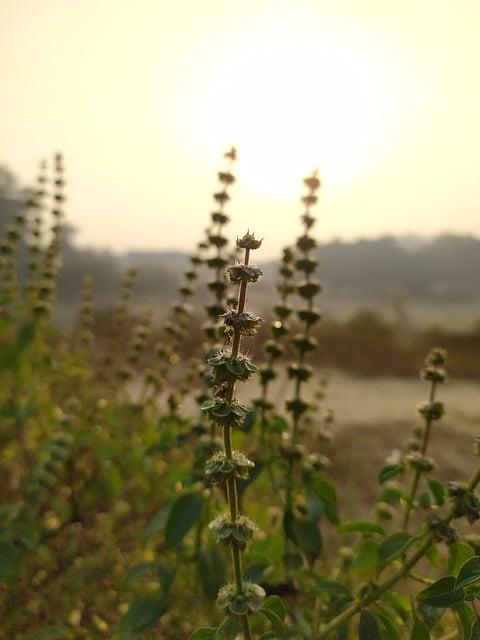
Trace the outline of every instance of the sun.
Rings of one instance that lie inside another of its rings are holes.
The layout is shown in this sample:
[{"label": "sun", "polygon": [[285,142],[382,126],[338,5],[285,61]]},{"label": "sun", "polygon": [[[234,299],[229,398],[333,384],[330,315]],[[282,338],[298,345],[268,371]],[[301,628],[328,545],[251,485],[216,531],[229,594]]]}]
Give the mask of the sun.
[{"label": "sun", "polygon": [[199,95],[196,104],[196,129],[202,149],[213,155],[230,144],[235,144],[239,150],[238,178],[249,188],[275,198],[290,197],[298,192],[299,180],[314,168],[319,168],[323,181],[334,187],[340,185],[369,168],[382,144],[385,122],[384,95],[373,74],[368,52],[355,44],[298,31],[287,38],[277,35],[261,36],[229,54]]}]

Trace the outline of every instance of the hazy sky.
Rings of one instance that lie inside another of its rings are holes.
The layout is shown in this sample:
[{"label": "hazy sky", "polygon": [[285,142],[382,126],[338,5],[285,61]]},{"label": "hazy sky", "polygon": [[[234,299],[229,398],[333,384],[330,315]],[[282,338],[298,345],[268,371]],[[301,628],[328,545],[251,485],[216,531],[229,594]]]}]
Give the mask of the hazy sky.
[{"label": "hazy sky", "polygon": [[264,238],[264,255],[273,255],[298,234],[300,179],[317,166],[323,181],[316,232],[319,239],[369,237],[386,233],[416,233],[431,235],[446,231],[480,234],[480,0],[49,0],[0,0],[0,162],[11,168],[24,184],[34,181],[39,160],[60,150],[65,154],[69,187],[68,218],[79,230],[79,244],[116,249],[190,249],[201,237],[213,207],[212,197],[223,152],[234,143],[238,149],[237,183],[232,190],[230,233],[234,236],[249,228]]}]

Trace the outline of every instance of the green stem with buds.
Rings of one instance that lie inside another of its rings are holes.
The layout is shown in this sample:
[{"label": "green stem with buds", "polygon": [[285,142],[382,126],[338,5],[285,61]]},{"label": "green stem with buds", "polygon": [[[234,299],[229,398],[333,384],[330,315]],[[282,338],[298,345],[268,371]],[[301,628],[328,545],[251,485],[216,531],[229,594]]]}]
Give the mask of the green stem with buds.
[{"label": "green stem with buds", "polygon": [[[235,523],[238,513],[238,498],[237,481],[235,475],[231,475],[228,479],[227,484],[227,493],[230,511],[231,521]],[[243,574],[241,553],[236,544],[232,544],[231,548],[234,571],[235,582],[238,594],[243,594]],[[233,451],[232,446],[232,427],[225,427],[223,431],[225,452],[227,459],[231,460]],[[238,299],[237,314],[242,314],[245,308],[247,285],[246,281],[242,280],[239,287]],[[232,338],[231,360],[237,359],[240,350],[241,334],[241,330],[235,330]],[[245,640],[251,640],[251,633],[248,615],[242,616],[242,624]],[[234,399],[236,383],[232,380],[227,387],[226,398],[229,403]],[[248,265],[250,249],[245,248],[244,264]]]},{"label": "green stem with buds", "polygon": [[[435,535],[433,531],[430,531],[423,536],[423,540],[413,555],[406,559],[399,570],[394,573],[382,583],[375,585],[371,592],[362,598],[356,601],[346,608],[337,616],[322,627],[320,633],[317,637],[317,640],[322,640],[330,634],[353,616],[373,602],[378,601],[382,594],[387,592],[390,588],[403,579],[407,577],[410,571],[427,553],[435,540]],[[480,464],[469,480],[467,487],[467,491],[474,491],[480,481]],[[442,522],[447,526],[456,516],[456,505],[454,504]],[[418,541],[418,538],[413,538],[411,543]]]},{"label": "green stem with buds", "polygon": [[[439,403],[435,403],[435,397],[437,385],[445,380],[445,372],[442,368],[445,362],[445,354],[442,350],[437,348],[430,351],[425,361],[426,366],[421,372],[421,377],[430,382],[428,402],[425,408],[418,410],[424,419],[424,424],[419,451],[420,456],[425,457],[429,441],[432,423],[440,418],[443,412],[443,406]],[[407,501],[403,521],[403,529],[407,530],[411,514],[414,507],[414,502],[421,476],[424,471],[423,467],[419,464],[414,467],[414,474],[410,491]]]},{"label": "green stem with buds", "polygon": [[220,590],[216,603],[241,621],[245,640],[252,640],[249,615],[260,608],[265,593],[262,587],[243,581],[242,553],[256,528],[254,523],[240,513],[237,479],[248,477],[248,470],[253,464],[243,453],[233,450],[233,428],[241,426],[247,415],[247,409],[235,399],[236,381],[245,381],[258,369],[240,350],[242,336],[255,334],[261,319],[245,311],[248,282],[257,282],[261,275],[260,269],[249,265],[250,250],[258,248],[262,242],[257,240],[248,232],[243,238],[237,240],[237,247],[244,250],[244,263],[229,267],[226,274],[230,282],[238,284],[237,308],[224,314],[224,323],[231,338],[230,350],[223,348],[207,360],[212,368],[213,382],[217,390],[213,398],[202,404],[202,409],[208,413],[214,424],[223,429],[223,452],[217,452],[207,463],[206,470],[215,482],[225,484],[229,512],[219,517],[209,525],[219,540],[230,546],[235,583],[227,585]]}]

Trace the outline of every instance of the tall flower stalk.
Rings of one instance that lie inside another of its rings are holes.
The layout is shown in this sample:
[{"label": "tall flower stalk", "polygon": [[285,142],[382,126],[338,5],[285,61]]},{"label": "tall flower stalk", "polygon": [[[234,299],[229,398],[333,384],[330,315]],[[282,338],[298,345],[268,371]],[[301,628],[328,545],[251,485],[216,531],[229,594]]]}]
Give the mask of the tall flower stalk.
[{"label": "tall flower stalk", "polygon": [[[38,318],[49,319],[54,305],[58,274],[61,264],[61,241],[63,210],[63,204],[66,200],[64,190],[65,186],[63,158],[61,154],[54,155],[53,178],[50,185],[47,176],[47,161],[42,161],[37,179],[37,188],[27,202],[27,209],[26,222],[28,230],[27,242],[30,255],[28,265],[30,277],[25,288],[26,297],[33,313]],[[48,196],[51,196],[52,207],[51,211],[52,223],[48,232],[44,227],[44,213],[48,205]],[[47,186],[51,187],[51,192],[47,191]]]},{"label": "tall flower stalk", "polygon": [[308,381],[313,374],[313,370],[306,362],[307,354],[315,349],[317,345],[316,341],[312,334],[312,328],[321,317],[319,312],[314,306],[315,298],[322,290],[321,284],[313,276],[319,261],[311,254],[317,245],[316,240],[310,235],[310,231],[316,221],[311,211],[318,199],[316,192],[320,186],[320,181],[315,172],[309,177],[303,180],[309,192],[301,198],[305,206],[305,211],[301,218],[304,226],[304,234],[298,238],[296,246],[299,255],[295,261],[295,268],[302,278],[298,285],[296,290],[302,301],[302,306],[297,312],[298,318],[303,326],[303,331],[293,338],[293,345],[297,353],[297,361],[288,366],[288,375],[294,382],[294,397],[287,404],[287,409],[292,416],[291,445],[296,447],[299,435],[299,426],[301,418],[308,409],[308,403],[302,399],[302,390],[304,383]]},{"label": "tall flower stalk", "polygon": [[214,255],[204,261],[213,273],[213,279],[206,284],[214,300],[205,306],[208,316],[204,329],[207,340],[207,349],[215,349],[218,345],[218,319],[225,311],[228,294],[228,284],[223,277],[224,271],[228,264],[228,260],[225,254],[225,250],[229,243],[228,238],[223,235],[225,225],[229,222],[230,218],[225,211],[225,207],[230,200],[229,188],[235,183],[235,177],[233,173],[233,166],[236,159],[236,151],[234,147],[224,154],[227,164],[224,170],[218,172],[217,176],[221,189],[212,195],[217,209],[211,213],[211,225],[207,232],[206,246],[213,248]]},{"label": "tall flower stalk", "polygon": [[223,449],[215,453],[206,463],[206,472],[213,482],[225,487],[229,510],[211,522],[209,526],[216,538],[231,549],[234,581],[220,589],[216,604],[230,615],[240,619],[245,640],[252,639],[249,615],[261,608],[265,592],[261,586],[243,581],[242,554],[257,527],[249,518],[241,513],[238,494],[237,481],[248,477],[250,467],[255,465],[243,453],[233,448],[233,431],[242,425],[248,413],[247,408],[236,399],[236,383],[248,380],[258,369],[241,350],[242,338],[256,333],[261,322],[260,318],[245,310],[248,284],[258,281],[262,274],[260,268],[249,264],[250,252],[260,247],[261,241],[255,239],[254,234],[247,233],[237,241],[237,246],[244,251],[244,262],[229,267],[226,274],[229,281],[238,286],[237,306],[224,314],[223,319],[229,345],[213,354],[207,361],[211,368],[214,387],[214,396],[202,404],[202,408],[213,423],[223,431]]},{"label": "tall flower stalk", "polygon": [[429,395],[428,400],[422,403],[418,408],[418,413],[424,420],[418,451],[413,452],[407,457],[407,461],[414,471],[410,492],[406,504],[403,522],[403,529],[407,530],[411,514],[414,508],[416,495],[421,476],[433,468],[433,461],[426,456],[432,424],[440,419],[444,412],[443,403],[436,401],[436,392],[437,386],[445,381],[446,373],[444,367],[446,355],[443,349],[435,348],[430,351],[425,360],[425,367],[420,371],[421,378],[429,383]]},{"label": "tall flower stalk", "polygon": [[293,308],[289,304],[289,298],[295,291],[293,280],[295,271],[292,265],[294,258],[294,253],[291,247],[284,248],[279,274],[281,279],[276,288],[280,296],[280,302],[273,308],[276,318],[271,324],[270,329],[272,337],[262,346],[267,358],[266,362],[260,369],[261,397],[255,400],[255,405],[260,414],[260,419],[262,444],[265,444],[265,434],[268,424],[267,413],[274,409],[274,405],[268,398],[270,383],[278,377],[274,366],[276,362],[284,353],[284,346],[281,340],[291,331],[287,321],[293,312]]},{"label": "tall flower stalk", "polygon": [[[318,346],[311,330],[322,315],[315,306],[315,299],[322,289],[320,282],[313,276],[319,263],[313,254],[318,242],[310,234],[316,220],[311,212],[318,199],[316,193],[320,186],[320,181],[315,170],[311,175],[303,180],[308,192],[301,198],[305,208],[301,218],[304,227],[302,235],[297,239],[294,266],[300,278],[295,290],[302,302],[296,314],[303,330],[292,338],[292,344],[296,354],[296,360],[287,366],[287,373],[293,384],[293,396],[286,403],[286,409],[291,416],[290,430],[284,434],[284,440],[279,449],[285,464],[284,530],[287,550],[293,541],[311,565],[320,552],[322,541],[319,528],[319,514],[323,509],[331,520],[336,520],[334,491],[329,490],[327,496],[324,491],[317,492],[317,498],[323,503],[321,511],[304,507],[305,497],[301,495],[299,471],[302,467],[302,476],[301,481],[304,488],[324,466],[320,456],[308,456],[301,439],[302,425],[312,405],[305,399],[305,385],[313,375],[313,370],[307,361],[307,356]],[[327,502],[332,502],[328,510],[325,506]],[[291,554],[286,552],[285,559],[289,559]],[[322,483],[328,484],[326,479],[322,479]],[[287,574],[290,569],[287,562]]]},{"label": "tall flower stalk", "polygon": [[[228,304],[229,296],[229,284],[224,277],[225,269],[229,263],[228,254],[229,239],[224,235],[225,226],[231,220],[225,209],[230,199],[229,191],[236,179],[233,173],[233,167],[237,157],[236,149],[233,147],[224,154],[226,165],[223,170],[217,172],[217,176],[220,187],[213,195],[216,210],[211,213],[210,225],[207,229],[205,241],[199,245],[199,249],[207,254],[203,259],[203,263],[207,266],[213,278],[207,282],[207,287],[211,296],[205,306],[207,319],[203,326],[205,337],[203,345],[204,356],[207,358],[220,348],[219,341],[219,320],[225,312]],[[202,383],[200,392],[196,399],[200,406],[209,397],[211,381],[208,375],[205,375],[205,368],[204,361],[198,365],[198,372]],[[213,442],[216,436],[214,423],[212,422],[210,432],[210,437]],[[200,420],[197,429],[201,433],[205,428]]]}]

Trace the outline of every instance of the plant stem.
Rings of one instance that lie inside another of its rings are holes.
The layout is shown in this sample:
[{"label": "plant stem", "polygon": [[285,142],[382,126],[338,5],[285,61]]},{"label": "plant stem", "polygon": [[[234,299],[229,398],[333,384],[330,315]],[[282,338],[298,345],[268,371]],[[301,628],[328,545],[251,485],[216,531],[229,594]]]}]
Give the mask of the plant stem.
[{"label": "plant stem", "polygon": [[[232,522],[236,522],[239,512],[237,482],[235,475],[231,475],[227,481],[227,495],[230,512],[230,517]],[[242,561],[241,552],[235,542],[231,546],[231,550],[235,581],[238,594],[244,594]],[[232,438],[232,427],[224,427],[223,431],[224,447],[226,458],[231,460],[233,455]],[[245,308],[247,285],[246,281],[242,280],[239,286],[237,313],[239,316],[243,312]],[[240,329],[235,329],[233,336],[230,358],[233,360],[237,358],[240,350],[241,334]],[[251,640],[251,633],[248,613],[242,616],[243,631],[245,640]],[[225,397],[227,402],[231,403],[234,398],[236,384],[234,380],[228,383]],[[249,249],[245,248],[244,264],[248,266],[249,256]]]},{"label": "plant stem", "polygon": [[[410,516],[412,512],[414,500],[422,471],[419,467],[415,467],[411,490],[407,502],[403,522],[403,528],[406,532],[409,522]],[[425,455],[427,449],[432,421],[431,419],[426,419],[422,435],[422,439],[420,451],[421,455]],[[433,380],[430,384],[429,398],[429,402],[433,403],[435,399],[436,384]]]},{"label": "plant stem", "polygon": [[[430,532],[425,535],[424,540],[413,555],[405,561],[401,568],[382,583],[378,585],[367,595],[353,603],[334,618],[322,628],[321,633],[318,637],[319,640],[324,638],[361,610],[373,602],[378,600],[382,594],[389,590],[395,584],[406,577],[410,571],[416,564],[428,551],[435,539],[434,532]],[[468,483],[468,491],[473,491],[480,481],[480,464],[471,477]],[[449,523],[455,518],[455,506],[454,504],[444,520],[445,525]]]},{"label": "plant stem", "polygon": [[322,632],[319,638],[325,637],[338,627],[372,602],[376,600],[391,587],[406,576],[409,570],[423,557],[430,547],[433,541],[434,537],[433,533],[429,533],[423,543],[411,557],[406,561],[400,570],[390,576],[386,581],[379,585],[370,593],[345,609],[337,616],[322,628]]},{"label": "plant stem", "polygon": [[[313,313],[314,303],[314,297],[321,289],[312,277],[313,270],[317,263],[316,260],[311,260],[310,255],[311,250],[316,246],[316,242],[309,236],[309,231],[315,220],[310,213],[310,208],[317,200],[315,193],[321,182],[316,178],[316,171],[311,176],[303,181],[308,188],[308,195],[301,200],[305,203],[305,211],[302,217],[304,225],[304,233],[297,241],[296,246],[302,257],[294,262],[299,271],[303,271],[304,280],[300,282],[297,288],[297,293],[307,301],[307,312]],[[292,454],[288,460],[285,482],[286,487],[285,494],[285,514],[292,514],[295,493],[298,484],[297,471],[299,460],[294,454],[299,439],[301,422],[304,417],[304,410],[300,411],[297,406],[302,402],[303,384],[309,377],[295,376],[294,395],[292,415],[292,422],[290,432],[290,444],[292,448]],[[305,370],[306,354],[313,346],[293,342],[298,352],[296,365],[298,372]],[[313,321],[306,315],[304,322],[302,338],[306,343],[310,340]],[[301,285],[307,286],[311,285],[314,289],[303,293]],[[285,547],[289,545],[290,541],[286,531],[284,531]],[[288,578],[289,570],[287,565],[286,572]]]}]

